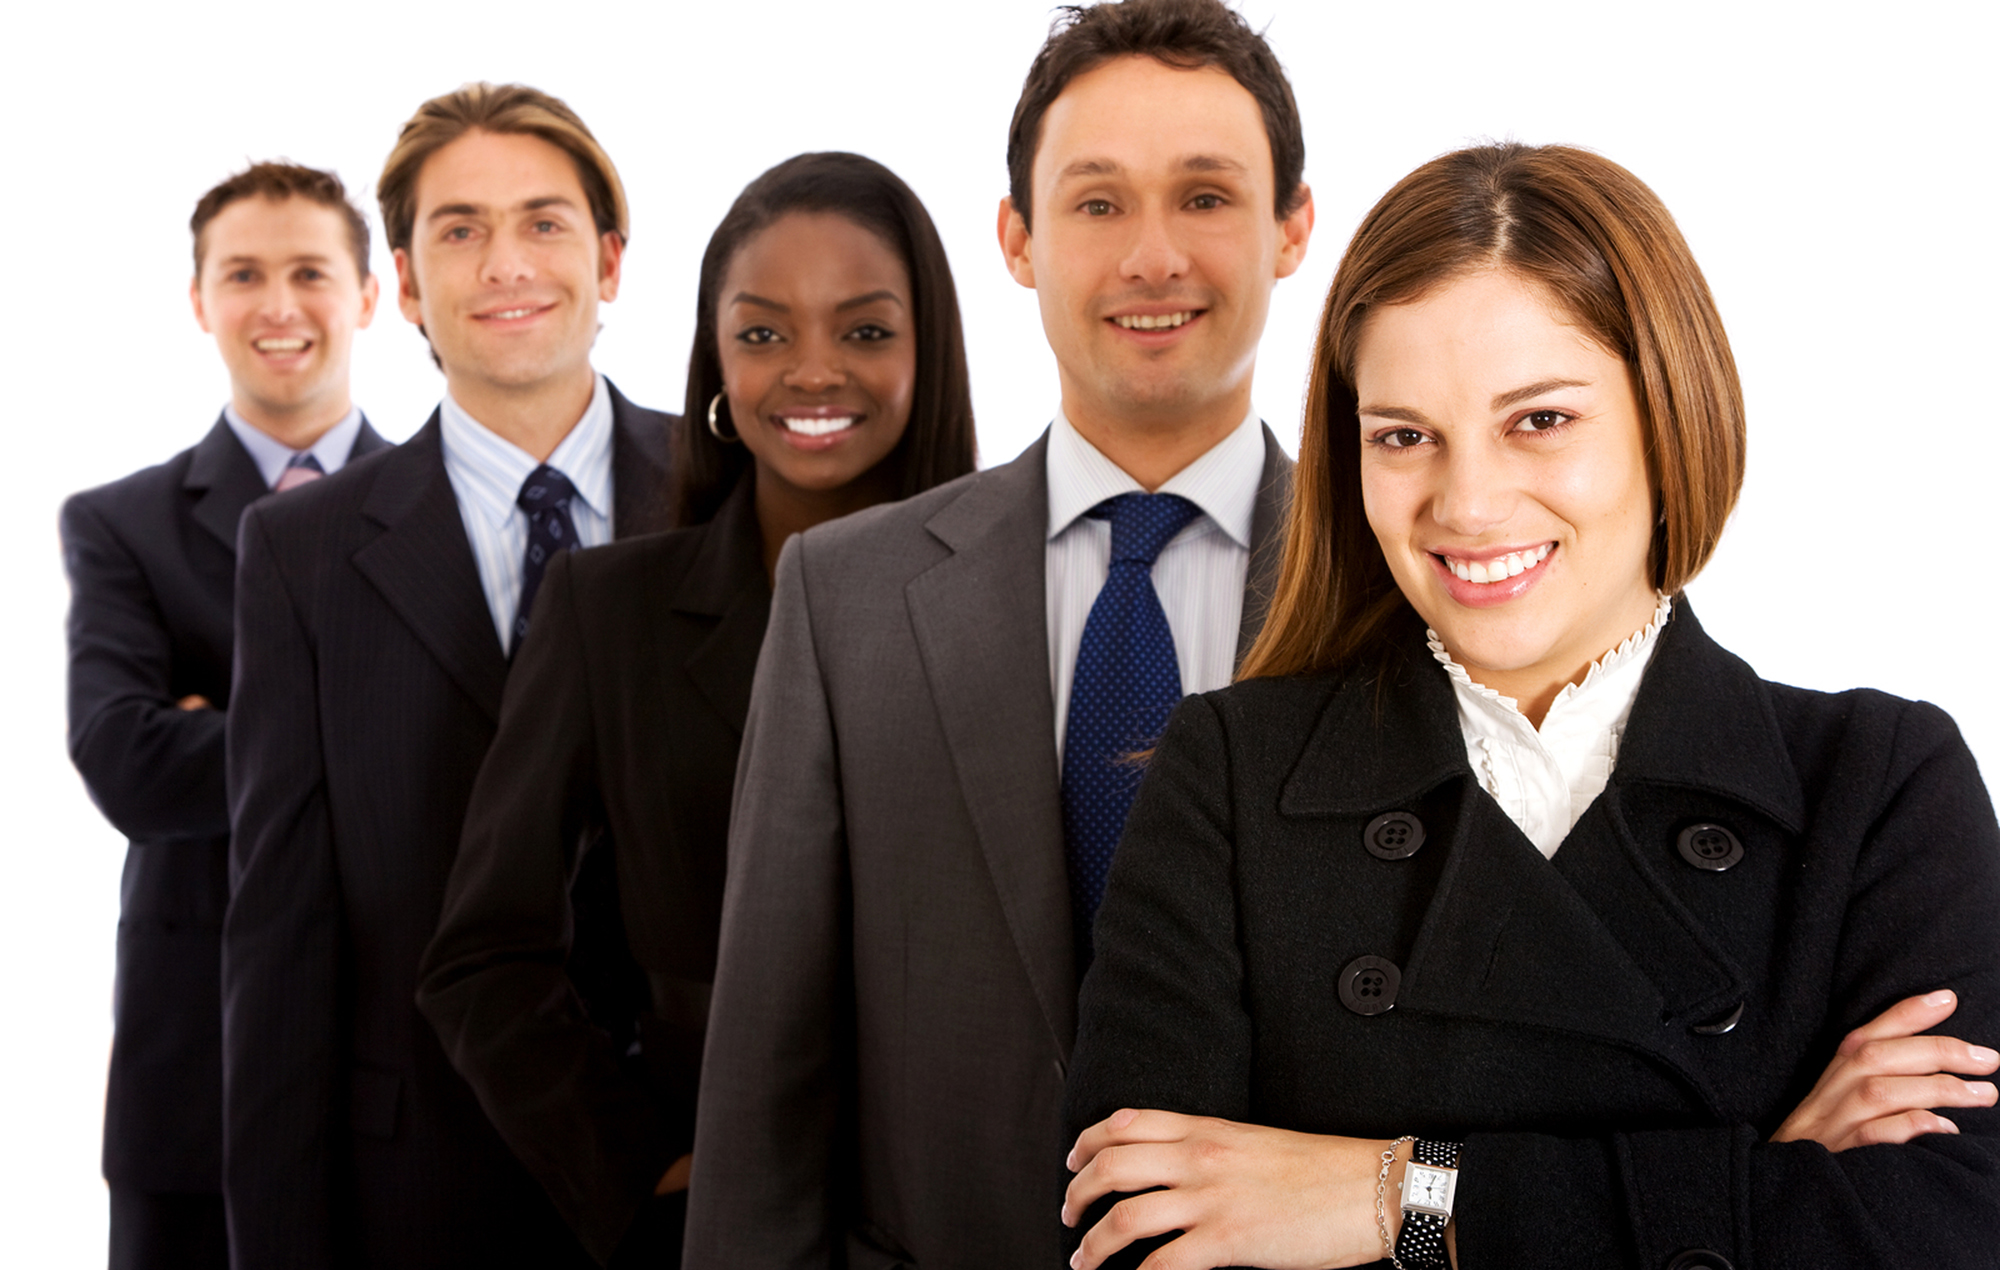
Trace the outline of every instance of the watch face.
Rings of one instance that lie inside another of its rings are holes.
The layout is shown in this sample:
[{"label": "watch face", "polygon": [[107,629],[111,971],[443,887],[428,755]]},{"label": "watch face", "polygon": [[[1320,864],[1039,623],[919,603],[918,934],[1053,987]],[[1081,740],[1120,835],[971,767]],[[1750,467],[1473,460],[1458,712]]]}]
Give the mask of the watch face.
[{"label": "watch face", "polygon": [[1450,1215],[1457,1171],[1453,1169],[1442,1169],[1411,1162],[1407,1167],[1403,1190],[1403,1207]]}]

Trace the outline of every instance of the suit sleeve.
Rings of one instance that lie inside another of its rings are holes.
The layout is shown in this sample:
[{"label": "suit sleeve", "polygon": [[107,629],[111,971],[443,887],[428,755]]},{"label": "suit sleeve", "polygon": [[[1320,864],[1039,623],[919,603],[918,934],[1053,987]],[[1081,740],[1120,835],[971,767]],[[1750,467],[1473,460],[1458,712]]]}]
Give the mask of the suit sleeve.
[{"label": "suit sleeve", "polygon": [[836,1179],[832,1176],[842,1101],[847,1096],[851,970],[846,959],[848,873],[834,723],[821,671],[803,539],[793,538],[778,565],[771,620],[760,656],[737,774],[717,972],[706,1040],[685,1256],[686,1266],[825,1267],[833,1263]]},{"label": "suit sleeve", "polygon": [[69,752],[92,798],[116,828],[130,838],[218,837],[229,831],[224,778],[224,717],[220,709],[180,710],[172,680],[173,640],[141,564],[98,509],[82,498],[72,498],[62,507],[60,533],[72,597],[67,624]]},{"label": "suit sleeve", "polygon": [[[1775,1124],[1616,1133],[1594,1141],[1527,1134],[1473,1134],[1461,1155],[1459,1250],[1463,1267],[1560,1265],[1563,1246],[1608,1248],[1629,1241],[1642,1265],[1662,1265],[1682,1249],[1705,1246],[1738,1264],[1846,1267],[1990,1267],[2000,1242],[2000,1111],[1974,1108],[1945,1110],[1962,1132],[1832,1153],[1813,1142],[1767,1142]],[[1886,752],[1870,830],[1860,848],[1827,1004],[1827,1027],[1810,1070],[1797,1072],[1796,1089],[1808,1090],[1842,1037],[1898,1000],[1944,986],[1957,991],[1961,1005],[1936,1031],[1989,1047],[2000,1047],[2000,829],[1974,760],[1947,716],[1930,706],[1916,703],[1882,730]]]},{"label": "suit sleeve", "polygon": [[559,554],[548,570],[531,630],[509,679],[498,731],[477,779],[438,929],[424,957],[419,1006],[434,1025],[450,1057],[516,1155],[530,1168],[596,1258],[607,1261],[667,1166],[691,1144],[661,1141],[659,1110],[644,1083],[623,1069],[610,1036],[591,1021],[567,972],[574,936],[570,891],[581,834],[602,820],[591,701],[568,558]]},{"label": "suit sleeve", "polygon": [[253,507],[242,524],[229,763],[233,833],[230,863],[232,898],[224,926],[223,973],[225,1111],[225,1192],[235,1266],[327,1268],[336,1263],[335,1160],[348,1099],[339,1079],[346,1066],[339,1044],[341,903],[324,769],[313,649],[260,511]]},{"label": "suit sleeve", "polygon": [[[1192,696],[1178,705],[1155,751],[1114,859],[1094,928],[1095,957],[1081,988],[1078,1032],[1065,1089],[1066,1142],[1122,1107],[1167,1108],[1239,1121],[1249,1119],[1251,1020],[1243,1004],[1243,971],[1237,936],[1227,752],[1217,714],[1206,699]],[[1122,1195],[1102,1199],[1067,1236],[1071,1249]],[[1112,1259],[1111,1266],[1133,1266],[1168,1239],[1135,1242]]]}]

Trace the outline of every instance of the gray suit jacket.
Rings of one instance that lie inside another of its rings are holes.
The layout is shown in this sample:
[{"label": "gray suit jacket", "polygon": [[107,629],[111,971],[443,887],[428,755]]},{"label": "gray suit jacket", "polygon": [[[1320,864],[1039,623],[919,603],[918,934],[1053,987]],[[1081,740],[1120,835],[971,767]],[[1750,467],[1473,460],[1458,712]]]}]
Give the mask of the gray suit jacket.
[{"label": "gray suit jacket", "polygon": [[[812,530],[784,548],[738,769],[718,967],[705,1051],[686,1254],[687,1266],[1059,1266],[1063,1080],[1076,1026],[1076,992],[1045,619],[1046,437],[1010,464]],[[1268,432],[1243,630],[1244,647],[1261,622],[1292,465]]]}]

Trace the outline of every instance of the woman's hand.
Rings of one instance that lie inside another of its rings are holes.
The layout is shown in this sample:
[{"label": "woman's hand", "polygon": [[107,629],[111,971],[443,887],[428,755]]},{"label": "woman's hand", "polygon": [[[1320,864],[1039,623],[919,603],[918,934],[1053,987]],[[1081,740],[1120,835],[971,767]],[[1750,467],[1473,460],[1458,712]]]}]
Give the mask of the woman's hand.
[{"label": "woman's hand", "polygon": [[[1093,1202],[1110,1193],[1129,1193],[1086,1235],[1071,1264],[1077,1270],[1092,1270],[1111,1254],[1136,1240],[1180,1230],[1186,1233],[1147,1259],[1146,1270],[1202,1270],[1209,1267],[1249,1265],[1285,1270],[1370,1264],[1384,1256],[1375,1213],[1377,1179],[1388,1142],[1313,1135],[1161,1111],[1126,1109],[1084,1131],[1066,1161],[1074,1173],[1061,1214],[1066,1225],[1076,1226]],[[1401,1222],[1394,1186],[1409,1151],[1402,1147],[1386,1201],[1392,1238]]]},{"label": "woman's hand", "polygon": [[1931,1108],[1993,1105],[1997,1097],[1993,1082],[1963,1080],[1947,1073],[1987,1075],[2000,1068],[2000,1052],[1945,1036],[1918,1035],[1949,1017],[1957,1004],[1955,993],[1942,990],[1899,1002],[1847,1036],[1813,1090],[1776,1131],[1771,1141],[1815,1140],[1834,1153],[1854,1146],[1901,1143],[1927,1133],[1958,1133],[1957,1126]]}]

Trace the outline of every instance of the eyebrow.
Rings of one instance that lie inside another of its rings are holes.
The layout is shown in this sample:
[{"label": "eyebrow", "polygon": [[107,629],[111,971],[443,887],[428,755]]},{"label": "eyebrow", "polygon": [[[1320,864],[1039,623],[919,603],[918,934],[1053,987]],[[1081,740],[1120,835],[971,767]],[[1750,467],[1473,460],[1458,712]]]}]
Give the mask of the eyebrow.
[{"label": "eyebrow", "polygon": [[[457,216],[476,216],[491,210],[484,205],[460,202],[440,205],[429,213],[427,220],[431,221]],[[548,195],[527,200],[518,206],[524,211],[536,211],[551,207],[575,208],[573,200],[561,195]]]},{"label": "eyebrow", "polygon": [[[242,264],[259,265],[266,263],[263,257],[243,253],[218,258],[218,263],[225,267]],[[324,253],[302,253],[282,258],[279,263],[288,264],[313,263],[323,263],[333,257]]]},{"label": "eyebrow", "polygon": [[[1214,172],[1243,173],[1249,171],[1243,163],[1225,156],[1209,154],[1196,154],[1183,157],[1174,166],[1182,171],[1207,173]],[[1122,165],[1111,159],[1086,159],[1069,164],[1058,173],[1058,179],[1082,177],[1121,175],[1125,170]]]},{"label": "eyebrow", "polygon": [[[1491,410],[1498,411],[1559,389],[1591,387],[1589,381],[1564,378],[1552,378],[1527,385],[1498,394],[1491,400]],[[1357,408],[1357,415],[1424,425],[1429,421],[1422,411],[1409,407],[1368,405]]]},{"label": "eyebrow", "polygon": [[881,289],[876,291],[851,298],[836,305],[836,311],[840,312],[865,306],[878,301],[890,301],[902,307],[901,298],[890,289]]},{"label": "eyebrow", "polygon": [[790,312],[789,306],[745,291],[740,291],[731,298],[730,304],[748,304],[765,308],[782,313]]}]

